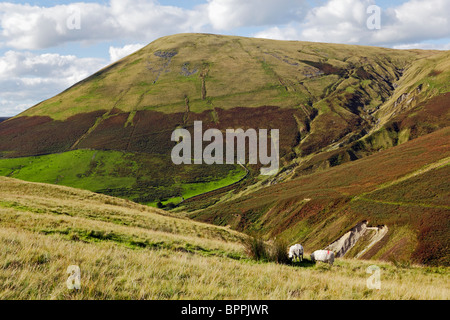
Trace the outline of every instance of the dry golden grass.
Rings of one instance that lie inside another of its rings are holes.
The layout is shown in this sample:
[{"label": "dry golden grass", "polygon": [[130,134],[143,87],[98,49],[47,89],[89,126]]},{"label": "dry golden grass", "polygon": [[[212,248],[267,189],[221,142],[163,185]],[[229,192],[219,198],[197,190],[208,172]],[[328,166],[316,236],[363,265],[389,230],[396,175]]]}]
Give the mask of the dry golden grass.
[{"label": "dry golden grass", "polygon": [[[228,229],[195,222],[123,200],[65,187],[25,182],[0,177],[0,289],[0,299],[450,299],[449,273],[447,268],[428,268],[417,266],[395,266],[386,262],[338,259],[333,267],[321,264],[314,265],[307,261],[301,265],[293,266],[271,263],[255,262],[245,257],[241,240],[244,236]],[[81,272],[81,291],[70,291],[66,285],[67,269],[70,265],[79,265]],[[367,277],[366,268],[374,264],[381,268],[381,290],[372,290],[366,287]]]}]

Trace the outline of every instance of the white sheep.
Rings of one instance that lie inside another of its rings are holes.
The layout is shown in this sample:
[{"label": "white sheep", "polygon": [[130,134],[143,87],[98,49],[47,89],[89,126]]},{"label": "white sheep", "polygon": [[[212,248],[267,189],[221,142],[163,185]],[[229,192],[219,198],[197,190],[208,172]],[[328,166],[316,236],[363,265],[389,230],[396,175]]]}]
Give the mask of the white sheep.
[{"label": "white sheep", "polygon": [[311,261],[314,262],[319,261],[323,262],[328,263],[331,265],[333,265],[335,257],[335,255],[333,251],[327,250],[315,250],[311,255]]},{"label": "white sheep", "polygon": [[296,244],[292,246],[291,246],[289,250],[289,258],[294,262],[297,257],[298,261],[302,261],[303,259],[303,255],[304,251],[302,246],[300,244]]}]

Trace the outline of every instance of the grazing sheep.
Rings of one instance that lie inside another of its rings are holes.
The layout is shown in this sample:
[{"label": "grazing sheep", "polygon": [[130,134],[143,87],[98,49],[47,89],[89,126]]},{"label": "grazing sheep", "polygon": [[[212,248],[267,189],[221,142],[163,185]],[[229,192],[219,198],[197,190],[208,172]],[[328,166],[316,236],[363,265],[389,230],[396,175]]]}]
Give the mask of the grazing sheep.
[{"label": "grazing sheep", "polygon": [[297,257],[298,261],[302,261],[303,259],[303,252],[304,252],[303,248],[300,244],[296,244],[292,246],[291,246],[289,250],[289,258],[294,262]]},{"label": "grazing sheep", "polygon": [[333,251],[325,250],[315,250],[311,255],[311,261],[314,262],[319,261],[323,262],[328,263],[331,265],[333,265],[335,257],[335,255]]}]

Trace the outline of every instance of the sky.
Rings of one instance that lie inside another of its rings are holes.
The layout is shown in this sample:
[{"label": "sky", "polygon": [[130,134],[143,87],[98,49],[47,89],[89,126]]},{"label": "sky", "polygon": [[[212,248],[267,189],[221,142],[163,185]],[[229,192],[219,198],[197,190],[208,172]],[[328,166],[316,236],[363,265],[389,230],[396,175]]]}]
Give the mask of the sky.
[{"label": "sky", "polygon": [[425,49],[450,50],[450,0],[400,0],[396,1],[380,0],[168,0],[88,0],[72,1],[29,0],[0,2],[0,117],[13,116],[40,102],[53,96],[111,63],[139,49],[160,37],[177,33],[200,32],[275,39],[341,43],[378,46],[402,49]]}]

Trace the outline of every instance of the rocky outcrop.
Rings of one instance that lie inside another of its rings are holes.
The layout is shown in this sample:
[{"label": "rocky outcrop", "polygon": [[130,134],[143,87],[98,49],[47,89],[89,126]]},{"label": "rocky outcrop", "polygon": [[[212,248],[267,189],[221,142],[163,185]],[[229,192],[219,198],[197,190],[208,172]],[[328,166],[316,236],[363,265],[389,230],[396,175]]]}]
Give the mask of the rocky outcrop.
[{"label": "rocky outcrop", "polygon": [[335,252],[336,257],[340,257],[344,256],[347,252],[355,246],[355,245],[369,230],[374,232],[370,238],[369,238],[367,246],[355,256],[357,258],[363,255],[367,250],[384,237],[388,230],[387,226],[373,227],[368,227],[368,221],[364,221],[359,223],[349,231],[337,240],[332,243],[325,248],[326,250],[330,250]]}]

